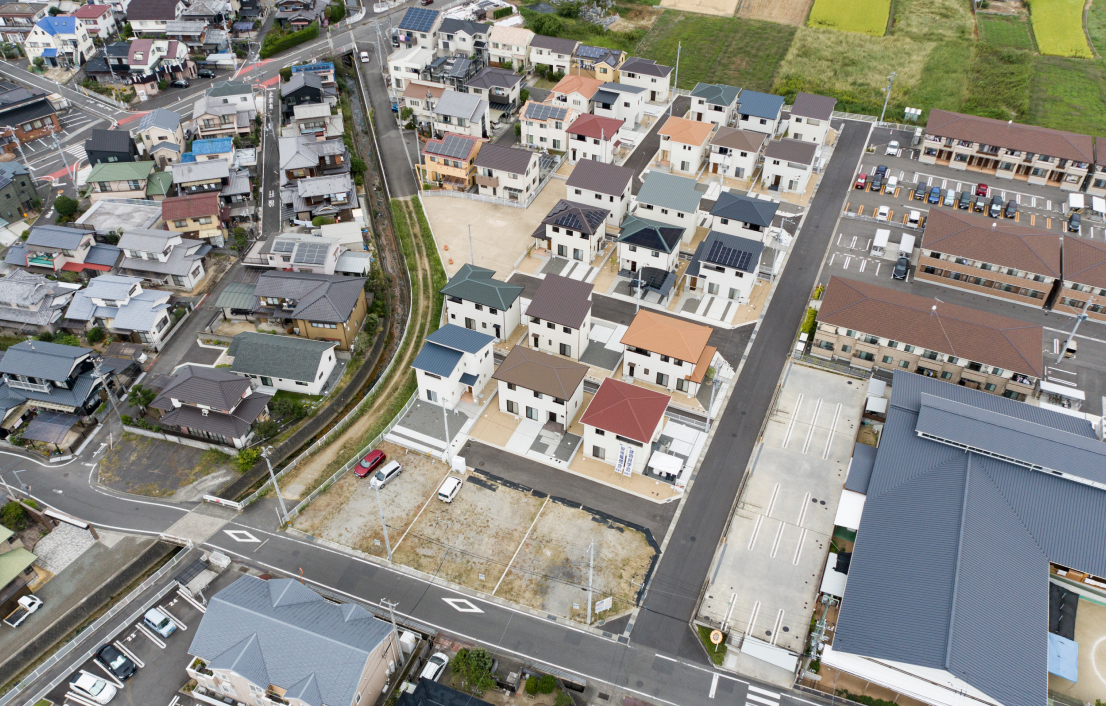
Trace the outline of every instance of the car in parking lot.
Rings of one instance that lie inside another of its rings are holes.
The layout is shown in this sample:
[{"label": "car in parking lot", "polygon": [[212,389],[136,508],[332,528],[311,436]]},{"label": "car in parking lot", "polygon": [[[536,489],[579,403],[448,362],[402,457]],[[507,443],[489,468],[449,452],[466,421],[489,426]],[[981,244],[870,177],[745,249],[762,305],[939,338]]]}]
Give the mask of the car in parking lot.
[{"label": "car in parking lot", "polygon": [[962,210],[969,210],[971,203],[971,196],[968,191],[964,191],[960,193],[958,204],[958,208]]},{"label": "car in parking lot", "polygon": [[884,179],[884,175],[877,172],[871,177],[870,184],[870,191],[875,192],[879,192],[883,185]]},{"label": "car in parking lot", "polygon": [[1006,204],[1004,216],[1011,219],[1016,217],[1018,212],[1016,200],[1010,199]]},{"label": "car in parking lot", "polygon": [[177,629],[177,625],[166,615],[155,607],[144,615],[143,622],[163,638],[167,638]]},{"label": "car in parking lot", "polygon": [[975,196],[987,196],[988,192],[988,185],[984,183],[978,183],[975,190]]},{"label": "car in parking lot", "polygon": [[933,204],[939,204],[941,197],[941,191],[940,187],[933,186],[930,191],[928,199],[928,203]]},{"label": "car in parking lot", "polygon": [[892,193],[897,189],[899,184],[898,177],[892,176],[887,179],[885,191],[887,193]]},{"label": "car in parking lot", "polygon": [[210,69],[200,69],[197,73],[197,78],[215,78],[216,76],[215,72]]},{"label": "car in parking lot", "polygon": [[177,88],[187,88],[190,86],[189,82],[183,79],[179,79],[172,81],[170,85]]},{"label": "car in parking lot", "polygon": [[1081,217],[1079,213],[1072,213],[1069,217],[1067,224],[1068,231],[1074,233],[1080,233],[1081,223]]},{"label": "car in parking lot", "polygon": [[887,169],[886,165],[878,165],[874,173],[876,175],[886,177],[887,175]]},{"label": "car in parking lot", "polygon": [[985,213],[987,207],[987,202],[985,196],[977,196],[973,205],[973,212]]},{"label": "car in parking lot", "polygon": [[924,200],[927,188],[927,185],[923,182],[918,182],[914,191],[913,197],[917,200]]},{"label": "car in parking lot", "polygon": [[859,173],[856,180],[855,185],[855,189],[862,190],[866,187],[867,179],[867,173]]},{"label": "car in parking lot", "polygon": [[362,459],[358,463],[354,470],[356,475],[361,478],[367,477],[370,473],[385,461],[386,457],[383,451],[377,450],[373,450]]},{"label": "car in parking lot", "polygon": [[992,197],[988,212],[989,217],[993,218],[997,218],[1001,215],[1003,208],[1003,199],[997,194]]},{"label": "car in parking lot", "polygon": [[900,146],[897,141],[890,141],[887,146],[885,151],[885,155],[897,155]]},{"label": "car in parking lot", "polygon": [[382,468],[378,470],[370,482],[370,487],[376,489],[382,488],[401,473],[403,469],[402,465],[395,461],[391,461]]},{"label": "car in parking lot", "polygon": [[451,476],[445,480],[438,490],[438,499],[450,504],[459,492],[463,484],[459,478]]},{"label": "car in parking lot", "polygon": [[944,194],[943,203],[942,205],[946,207],[953,207],[955,204],[956,196],[955,192],[951,189],[947,189]]},{"label": "car in parking lot", "polygon": [[885,221],[889,219],[890,215],[890,209],[888,205],[883,205],[878,208],[876,215],[876,219],[881,221]]},{"label": "car in parking lot", "polygon": [[909,271],[910,263],[910,258],[900,255],[892,272],[892,278],[899,280],[905,280]]},{"label": "car in parking lot", "polygon": [[420,679],[424,678],[435,682],[439,680],[444,671],[445,667],[448,663],[448,657],[445,653],[439,652],[433,655],[429,658],[420,675]]},{"label": "car in parking lot", "polygon": [[133,676],[137,668],[134,662],[112,644],[107,644],[99,648],[93,656],[96,661],[120,680],[125,680]]},{"label": "car in parking lot", "polygon": [[82,697],[100,704],[108,704],[117,693],[117,688],[103,680],[83,672],[78,672],[71,677],[69,683],[70,690]]}]

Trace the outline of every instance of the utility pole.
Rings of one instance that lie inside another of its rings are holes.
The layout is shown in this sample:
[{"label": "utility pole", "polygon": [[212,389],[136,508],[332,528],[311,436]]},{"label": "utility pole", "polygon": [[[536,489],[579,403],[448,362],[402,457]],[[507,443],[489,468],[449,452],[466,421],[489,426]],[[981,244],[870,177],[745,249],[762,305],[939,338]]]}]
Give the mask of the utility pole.
[{"label": "utility pole", "polygon": [[386,524],[379,497],[379,487],[375,487],[375,494],[380,514],[387,552],[389,561],[392,562],[392,550],[391,552],[389,537],[387,531]]},{"label": "utility pole", "polygon": [[1080,324],[1088,318],[1087,310],[1093,301],[1094,297],[1092,295],[1085,305],[1082,312],[1076,317],[1076,321],[1072,331],[1068,338],[1061,343],[1059,354],[1055,364],[1061,363],[1069,343],[1075,336]]},{"label": "utility pole", "polygon": [[400,665],[402,658],[402,650],[399,643],[398,628],[394,616],[394,608],[398,606],[398,602],[391,602],[386,598],[382,598],[379,603],[388,609],[391,622],[393,626],[393,638],[395,642],[396,656],[396,666]]},{"label": "utility pole", "polygon": [[271,445],[263,449],[262,456],[265,460],[269,471],[270,479],[276,492],[278,499],[282,515],[282,524],[286,524],[288,520],[286,507],[271,465],[270,458],[273,448]]},{"label": "utility pole", "polygon": [[448,426],[448,410],[443,399],[442,403],[444,427],[445,429],[445,446],[443,453],[442,459],[448,466],[448,460],[449,448],[451,439]]},{"label": "utility pole", "polygon": [[885,90],[886,92],[884,106],[881,112],[880,123],[881,127],[884,122],[885,113],[886,111],[894,81],[897,76],[897,72],[891,72],[888,76],[889,83]]},{"label": "utility pole", "polygon": [[589,577],[588,590],[587,613],[587,624],[590,625],[592,613],[592,585],[593,575],[594,553],[594,540],[589,546]]},{"label": "utility pole", "polygon": [[[677,60],[675,70],[675,78],[673,86],[674,90],[678,88],[678,79],[680,56],[682,48],[682,39],[678,44]],[[670,103],[669,117],[671,117],[676,96],[674,94]]]}]

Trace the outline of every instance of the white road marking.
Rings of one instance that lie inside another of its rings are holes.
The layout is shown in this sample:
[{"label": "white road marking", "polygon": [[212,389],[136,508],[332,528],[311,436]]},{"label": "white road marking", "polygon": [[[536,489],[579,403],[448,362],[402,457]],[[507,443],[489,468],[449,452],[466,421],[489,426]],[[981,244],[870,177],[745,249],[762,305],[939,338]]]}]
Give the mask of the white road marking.
[{"label": "white road marking", "polygon": [[261,540],[249,532],[244,530],[224,530],[222,531],[237,542],[248,543],[260,543]]},{"label": "white road marking", "polygon": [[467,599],[461,598],[442,598],[443,601],[459,612],[464,613],[483,613],[484,611]]},{"label": "white road marking", "polygon": [[712,680],[710,690],[708,696],[710,699],[714,699],[719,679],[719,675],[716,673],[712,675]]},{"label": "white road marking", "polygon": [[797,418],[797,414],[802,404],[804,396],[804,393],[799,393],[794,410],[792,413],[792,418],[790,423],[781,448],[787,448]]},{"label": "white road marking", "polygon": [[780,520],[777,531],[770,553],[770,558],[775,558],[778,552],[778,549],[781,541],[785,523]]}]

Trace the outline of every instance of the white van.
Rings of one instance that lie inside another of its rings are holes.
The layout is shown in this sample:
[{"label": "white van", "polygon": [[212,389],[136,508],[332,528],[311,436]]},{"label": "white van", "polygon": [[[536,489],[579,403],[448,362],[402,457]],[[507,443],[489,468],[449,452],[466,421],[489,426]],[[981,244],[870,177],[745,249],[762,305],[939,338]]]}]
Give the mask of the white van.
[{"label": "white van", "polygon": [[463,484],[461,479],[454,477],[449,477],[440,487],[438,493],[438,499],[450,504],[459,492]]},{"label": "white van", "polygon": [[919,211],[915,210],[911,210],[908,215],[907,224],[908,226],[917,227],[920,225],[921,215]]},{"label": "white van", "polygon": [[890,229],[877,229],[874,239],[871,246],[871,255],[874,257],[883,257],[889,239],[890,233]]},{"label": "white van", "polygon": [[904,233],[899,246],[899,256],[910,258],[913,251],[916,237],[913,235]]}]

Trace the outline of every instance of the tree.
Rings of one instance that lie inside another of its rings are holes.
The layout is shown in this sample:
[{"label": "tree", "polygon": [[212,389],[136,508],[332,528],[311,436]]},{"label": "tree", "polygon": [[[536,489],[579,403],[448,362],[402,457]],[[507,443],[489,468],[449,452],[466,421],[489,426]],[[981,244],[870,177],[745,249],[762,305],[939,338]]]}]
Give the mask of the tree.
[{"label": "tree", "polygon": [[286,82],[290,80],[292,76],[292,71],[290,67],[280,69],[279,73],[281,80]]},{"label": "tree", "polygon": [[48,331],[43,331],[35,336],[35,340],[46,342],[53,342],[54,336],[52,332]]},{"label": "tree", "polygon": [[530,95],[530,91],[527,89],[521,89],[520,92],[520,103],[525,104],[529,99]]},{"label": "tree", "polygon": [[27,514],[25,508],[17,502],[9,501],[0,508],[0,524],[12,530],[18,531],[26,528],[27,524]]},{"label": "tree", "polygon": [[556,678],[550,675],[543,675],[538,681],[537,688],[540,694],[551,694],[556,688]]},{"label": "tree", "polygon": [[521,122],[514,122],[514,128],[515,136],[517,137],[521,136],[522,127]]},{"label": "tree", "polygon": [[127,401],[130,406],[138,409],[144,413],[146,409],[156,396],[155,392],[138,384],[134,384],[131,388],[128,393]]},{"label": "tree", "polygon": [[51,6],[48,11],[49,16],[53,17],[61,14],[60,8],[56,6]]},{"label": "tree", "polygon": [[40,56],[34,58],[33,62],[35,66],[40,68],[45,65],[45,59]]},{"label": "tree", "polygon": [[252,448],[240,449],[233,462],[235,469],[240,473],[244,473],[250,470],[261,458],[261,450],[256,447]]},{"label": "tree", "polygon": [[491,673],[493,659],[487,651],[481,648],[476,648],[471,650],[461,649],[454,659],[452,667],[454,674],[461,676],[463,685],[475,694],[481,695],[494,684],[495,680]]},{"label": "tree", "polygon": [[273,418],[256,424],[255,431],[260,438],[267,439],[275,435],[279,431],[280,425]]},{"label": "tree", "polygon": [[564,2],[557,6],[557,15],[566,18],[575,18],[579,17],[581,10],[580,2]]},{"label": "tree", "polygon": [[351,170],[355,173],[361,173],[366,172],[367,166],[364,160],[359,156],[353,156],[351,159]]},{"label": "tree", "polygon": [[77,336],[67,333],[63,333],[55,336],[53,340],[54,344],[63,345],[78,347],[80,346],[80,340]]},{"label": "tree", "polygon": [[68,218],[74,215],[78,209],[79,203],[77,200],[63,194],[58,196],[55,200],[54,205],[55,209],[60,216]]},{"label": "tree", "polygon": [[236,227],[233,232],[235,247],[240,251],[244,253],[248,246],[248,234],[244,227]]},{"label": "tree", "polygon": [[128,39],[134,36],[134,32],[131,24],[128,22],[123,25],[121,32],[121,36],[123,40]]},{"label": "tree", "polygon": [[528,24],[530,29],[537,33],[545,36],[556,37],[562,33],[564,28],[563,22],[556,16],[539,14],[532,17]]},{"label": "tree", "polygon": [[92,327],[86,334],[86,339],[91,345],[102,341],[105,337],[104,330],[98,327]]},{"label": "tree", "polygon": [[302,402],[294,398],[282,397],[276,397],[270,403],[270,410],[272,414],[286,421],[294,421],[307,416],[308,410]]}]

